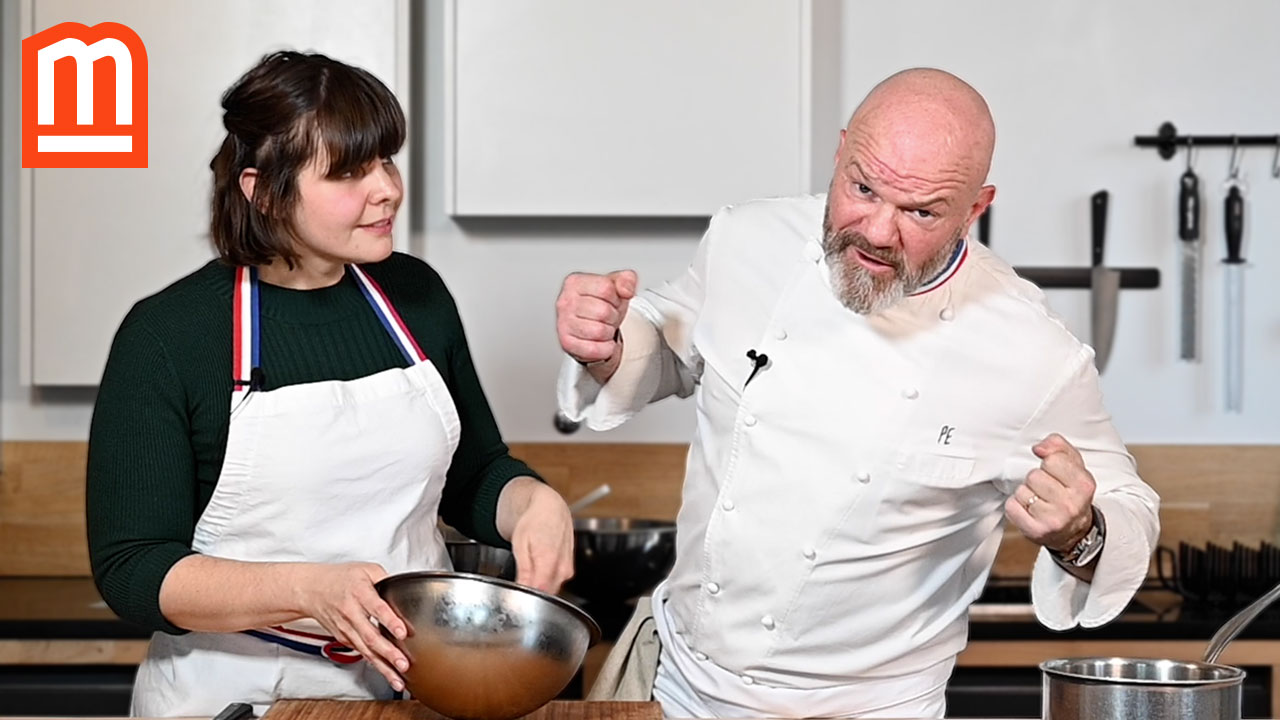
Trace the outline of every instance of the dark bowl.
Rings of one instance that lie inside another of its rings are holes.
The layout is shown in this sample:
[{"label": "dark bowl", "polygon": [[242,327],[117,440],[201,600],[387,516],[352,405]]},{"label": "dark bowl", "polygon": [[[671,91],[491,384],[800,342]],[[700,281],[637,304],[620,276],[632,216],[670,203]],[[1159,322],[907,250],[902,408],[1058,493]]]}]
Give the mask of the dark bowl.
[{"label": "dark bowl", "polygon": [[481,543],[465,536],[452,527],[444,526],[442,529],[448,553],[454,570],[463,573],[477,574],[512,581],[516,578],[516,565],[514,556],[510,550],[496,547]]},{"label": "dark bowl", "polygon": [[566,591],[590,603],[624,603],[651,592],[657,584],[667,576],[675,562],[675,523],[667,521],[610,517],[575,517],[575,574],[565,585]]}]

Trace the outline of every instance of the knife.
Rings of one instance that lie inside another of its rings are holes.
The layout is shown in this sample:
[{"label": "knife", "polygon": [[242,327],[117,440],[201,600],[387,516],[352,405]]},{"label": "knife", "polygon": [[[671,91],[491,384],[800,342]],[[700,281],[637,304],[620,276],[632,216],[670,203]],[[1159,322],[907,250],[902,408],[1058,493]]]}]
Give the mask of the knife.
[{"label": "knife", "polygon": [[1095,351],[1095,363],[1099,373],[1104,371],[1111,351],[1115,330],[1120,279],[1120,271],[1103,266],[1106,224],[1109,194],[1105,189],[1093,194],[1091,201],[1092,233],[1091,294],[1091,327],[1092,341]]},{"label": "knife", "polygon": [[1181,249],[1181,317],[1180,358],[1184,360],[1197,360],[1199,355],[1199,331],[1202,242],[1200,236],[1200,204],[1199,179],[1189,165],[1181,177],[1178,209],[1179,234]]},{"label": "knife", "polygon": [[1227,193],[1224,214],[1227,254],[1223,261],[1225,296],[1225,402],[1227,412],[1239,413],[1242,409],[1243,339],[1243,270],[1246,264],[1240,252],[1244,226],[1244,199],[1239,185],[1233,183]]}]

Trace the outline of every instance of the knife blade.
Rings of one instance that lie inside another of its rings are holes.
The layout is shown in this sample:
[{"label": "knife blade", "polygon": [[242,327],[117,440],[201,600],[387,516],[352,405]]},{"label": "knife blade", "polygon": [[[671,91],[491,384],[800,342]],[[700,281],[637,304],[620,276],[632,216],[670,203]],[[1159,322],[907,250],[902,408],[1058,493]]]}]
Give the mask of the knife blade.
[{"label": "knife blade", "polygon": [[1091,203],[1091,239],[1092,251],[1091,274],[1091,328],[1092,342],[1095,352],[1095,364],[1100,374],[1104,371],[1110,355],[1115,332],[1120,275],[1119,271],[1105,267],[1103,262],[1109,195],[1105,189],[1092,194]]},{"label": "knife blade", "polygon": [[1199,179],[1189,166],[1181,177],[1178,210],[1179,234],[1181,249],[1181,311],[1180,358],[1184,360],[1197,360],[1199,356],[1199,331],[1202,242],[1200,235],[1200,202]]},{"label": "knife blade", "polygon": [[1236,184],[1231,184],[1226,197],[1224,214],[1227,254],[1223,261],[1225,300],[1225,335],[1224,339],[1225,405],[1228,412],[1238,413],[1242,411],[1243,341],[1243,272],[1245,263],[1241,250],[1244,222],[1244,200],[1240,187]]}]

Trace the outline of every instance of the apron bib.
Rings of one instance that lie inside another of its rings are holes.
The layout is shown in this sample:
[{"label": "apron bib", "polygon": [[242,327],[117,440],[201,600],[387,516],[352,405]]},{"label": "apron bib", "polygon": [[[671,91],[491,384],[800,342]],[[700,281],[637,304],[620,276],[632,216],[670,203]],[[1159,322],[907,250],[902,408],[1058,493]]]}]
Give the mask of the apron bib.
[{"label": "apron bib", "polygon": [[[445,544],[437,528],[437,513],[446,473],[459,440],[460,422],[448,388],[376,282],[355,266],[347,266],[381,322],[411,365],[348,381],[323,381],[262,391],[264,374],[260,363],[257,274],[254,268],[238,268],[234,304],[233,390],[226,455],[214,494],[195,527],[193,549],[205,555],[239,561],[337,563],[359,561],[380,563],[388,572],[451,568]],[[135,683],[131,713],[135,716],[213,716],[230,702],[252,702],[258,715],[279,698],[391,699],[395,693],[375,669],[338,643],[318,622],[310,619],[241,633],[154,634]]]}]

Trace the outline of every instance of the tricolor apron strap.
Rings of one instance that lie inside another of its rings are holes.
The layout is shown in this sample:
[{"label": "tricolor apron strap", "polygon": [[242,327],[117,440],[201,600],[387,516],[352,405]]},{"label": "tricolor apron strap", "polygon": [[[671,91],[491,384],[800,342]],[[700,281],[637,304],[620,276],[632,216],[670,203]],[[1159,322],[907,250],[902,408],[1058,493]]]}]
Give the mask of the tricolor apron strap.
[{"label": "tricolor apron strap", "polygon": [[233,303],[233,393],[244,393],[261,389],[260,340],[260,331],[258,319],[259,297],[256,267],[237,267]]},{"label": "tricolor apron strap", "polygon": [[[233,394],[246,393],[253,390],[262,390],[265,376],[262,369],[260,352],[259,289],[257,267],[237,267],[233,303]],[[414,365],[426,361],[427,357],[385,293],[375,280],[357,266],[348,266],[363,294],[381,323],[408,363]]]},{"label": "tricolor apron strap", "polygon": [[246,634],[297,651],[326,658],[333,662],[341,664],[352,664],[360,661],[362,657],[358,652],[338,641],[335,637],[295,630],[282,626],[272,626],[265,628],[242,631]]},{"label": "tricolor apron strap", "polygon": [[358,281],[361,289],[384,327],[391,336],[407,362],[413,365],[426,361],[427,357],[390,301],[377,282],[356,265],[348,266]]}]

